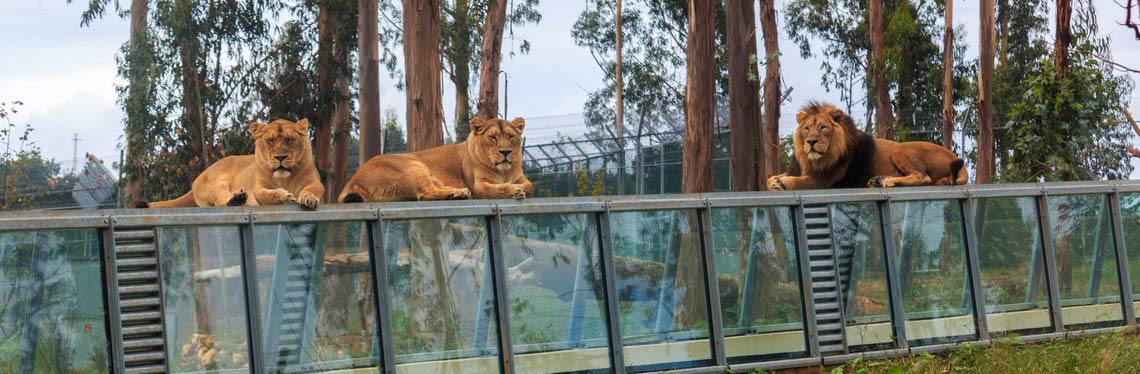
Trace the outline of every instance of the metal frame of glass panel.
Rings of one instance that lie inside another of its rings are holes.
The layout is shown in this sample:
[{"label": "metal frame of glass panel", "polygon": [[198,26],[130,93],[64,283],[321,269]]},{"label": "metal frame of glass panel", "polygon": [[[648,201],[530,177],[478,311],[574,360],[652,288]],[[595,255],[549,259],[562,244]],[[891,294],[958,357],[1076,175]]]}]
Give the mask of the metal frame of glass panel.
[{"label": "metal frame of glass panel", "polygon": [[[703,307],[708,308],[711,361],[707,366],[688,368],[684,372],[717,372],[732,369],[805,367],[855,357],[873,358],[892,355],[953,349],[961,344],[909,345],[900,296],[898,267],[887,264],[888,303],[895,348],[876,351],[821,357],[815,347],[813,318],[804,317],[804,328],[810,357],[728,365],[725,356],[716,266],[711,245],[710,209],[720,207],[783,207],[793,209],[801,284],[801,309],[806,315],[815,309],[810,294],[810,276],[804,281],[803,228],[802,205],[859,202],[876,202],[880,225],[887,225],[892,202],[952,199],[961,214],[968,287],[971,295],[966,306],[972,309],[977,336],[966,344],[990,344],[986,323],[985,302],[980,286],[976,225],[985,224],[970,214],[976,199],[995,197],[1035,197],[1044,250],[1045,275],[1053,332],[1021,337],[1025,341],[1039,341],[1058,337],[1105,333],[1125,327],[1067,331],[1062,320],[1054,242],[1045,199],[1051,195],[1095,194],[1106,197],[1107,207],[1100,215],[1113,250],[1102,254],[1115,256],[1116,265],[1096,271],[1117,271],[1122,312],[1127,326],[1136,325],[1121,218],[1120,192],[1140,192],[1140,181],[1103,181],[971,186],[709,194],[533,199],[521,201],[459,201],[455,202],[325,205],[316,210],[303,210],[296,206],[168,209],[162,210],[110,210],[0,213],[0,232],[86,228],[100,231],[107,329],[115,330],[118,320],[115,289],[106,285],[113,279],[115,246],[112,240],[115,226],[148,227],[224,225],[239,227],[241,234],[243,283],[246,294],[246,319],[250,364],[254,372],[262,372],[263,362],[252,233],[254,224],[359,221],[368,233],[376,314],[378,373],[395,373],[386,258],[381,220],[454,217],[481,217],[487,220],[494,303],[498,306],[497,327],[499,350],[498,362],[503,373],[514,372],[510,331],[510,311],[506,301],[506,272],[502,251],[501,214],[593,213],[598,234],[612,371],[625,373],[621,328],[609,216],[611,211],[632,211],[692,209],[697,213],[705,288]],[[122,373],[121,349],[116,349],[115,332],[107,331],[112,373]],[[894,253],[892,240],[882,240],[884,253]],[[890,230],[881,230],[881,235],[889,235]],[[885,261],[894,261],[890,254]]]}]

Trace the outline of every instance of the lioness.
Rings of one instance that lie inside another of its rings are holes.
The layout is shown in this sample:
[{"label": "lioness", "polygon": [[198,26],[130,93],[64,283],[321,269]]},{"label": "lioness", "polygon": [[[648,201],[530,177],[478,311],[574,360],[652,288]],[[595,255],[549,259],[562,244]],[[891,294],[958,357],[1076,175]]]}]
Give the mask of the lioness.
[{"label": "lioness", "polygon": [[[249,130],[255,141],[255,151],[253,155],[231,156],[221,159],[202,172],[194,181],[190,192],[174,200],[149,203],[143,201],[135,205],[140,208],[239,206],[274,205],[297,203],[308,208],[316,208],[321,201],[324,191],[313,158],[313,154],[308,139],[309,122],[305,118],[296,123],[281,119],[266,125],[255,122],[251,124]],[[254,197],[249,199],[248,191],[252,191]]]},{"label": "lioness", "polygon": [[470,123],[472,131],[465,142],[442,146],[411,153],[379,155],[367,161],[347,183],[337,200],[345,203],[387,201],[464,199],[470,198],[485,199],[513,198],[522,199],[533,193],[533,185],[522,172],[521,157],[521,134],[525,125],[524,118],[517,118],[512,121],[474,118]]},{"label": "lioness", "polygon": [[809,103],[796,117],[799,125],[793,135],[793,158],[786,173],[770,177],[768,183],[769,190],[794,190],[834,188],[914,186],[933,185],[961,185],[968,183],[968,173],[964,168],[964,161],[945,148],[929,142],[898,142],[875,138],[857,128],[852,118],[841,110],[831,105],[819,103]]}]

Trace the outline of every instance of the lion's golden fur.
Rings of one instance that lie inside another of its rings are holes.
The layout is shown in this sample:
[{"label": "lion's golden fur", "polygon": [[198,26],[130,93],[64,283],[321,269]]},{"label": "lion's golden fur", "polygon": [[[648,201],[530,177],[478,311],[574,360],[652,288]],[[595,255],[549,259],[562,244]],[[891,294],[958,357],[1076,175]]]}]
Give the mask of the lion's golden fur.
[{"label": "lion's golden fur", "polygon": [[879,187],[964,184],[968,182],[968,172],[963,168],[964,162],[943,147],[927,142],[898,142],[874,138],[857,128],[849,115],[831,105],[812,102],[797,114],[798,127],[793,135],[793,158],[787,173],[768,178],[768,188],[774,190],[790,190],[868,186]]},{"label": "lion's golden fur", "polygon": [[275,205],[295,203],[314,209],[321,201],[324,191],[313,158],[313,153],[308,138],[308,121],[304,119],[296,123],[280,119],[267,125],[256,122],[250,125],[250,132],[255,142],[254,155],[230,156],[219,160],[196,177],[189,192],[177,199],[150,203],[141,202],[136,206],[142,208],[233,206],[248,205]]},{"label": "lion's golden fur", "polygon": [[476,118],[471,120],[472,131],[465,142],[403,154],[378,155],[366,162],[348,182],[337,200],[343,202],[361,202],[423,200],[524,198],[533,194],[533,185],[522,172],[522,132],[526,122],[520,117],[512,121]]}]

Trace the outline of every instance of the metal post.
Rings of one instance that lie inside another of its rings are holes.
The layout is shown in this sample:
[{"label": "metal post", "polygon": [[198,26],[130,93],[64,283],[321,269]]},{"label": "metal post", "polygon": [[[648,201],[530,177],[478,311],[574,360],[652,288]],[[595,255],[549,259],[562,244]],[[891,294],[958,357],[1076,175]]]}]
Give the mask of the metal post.
[{"label": "metal post", "polygon": [[511,337],[506,269],[503,257],[502,232],[502,217],[499,209],[496,205],[495,215],[487,217],[487,226],[491,243],[487,249],[492,267],[492,285],[494,292],[498,330],[499,353],[500,365],[502,374],[514,374],[513,348]]},{"label": "metal post", "polygon": [[804,206],[801,199],[800,205],[793,207],[794,217],[796,254],[799,265],[799,274],[802,300],[804,329],[807,336],[807,345],[809,356],[814,357],[820,357],[818,329],[816,324],[815,307],[810,270],[810,264],[806,234]]},{"label": "metal post", "polygon": [[1043,194],[1036,198],[1040,229],[1042,235],[1044,254],[1044,261],[1046,269],[1046,277],[1049,300],[1052,318],[1054,332],[1064,332],[1063,313],[1060,298],[1055,249],[1048,209],[1048,194]]},{"label": "metal post", "polygon": [[[748,246],[745,269],[744,270],[744,282],[739,287],[742,291],[742,300],[738,317],[737,326],[743,328],[750,328],[755,312],[756,304],[761,301],[754,298],[756,284],[759,277],[759,262],[760,258],[759,253],[762,249],[750,242],[743,244]],[[753,222],[757,222],[761,213],[771,211],[766,209],[752,209],[751,214]],[[752,228],[751,225],[748,227],[751,232]],[[776,219],[773,216],[768,219]]]},{"label": "metal post", "polygon": [[716,365],[727,365],[726,356],[724,349],[724,339],[722,319],[718,278],[716,267],[715,249],[713,243],[711,229],[711,207],[706,198],[704,207],[696,211],[700,233],[700,247],[703,259],[706,278],[706,303],[708,311],[712,353]]},{"label": "metal post", "polygon": [[591,259],[592,255],[589,243],[585,243],[579,250],[572,293],[570,312],[570,317],[567,328],[567,341],[571,342],[574,348],[582,348],[583,346],[581,339],[582,325],[585,318],[586,304],[586,299],[591,296],[595,297],[590,281],[593,268]]},{"label": "metal post", "polygon": [[1101,282],[1103,270],[1105,252],[1103,250],[1103,246],[1107,244],[1102,238],[1111,235],[1111,227],[1105,224],[1105,217],[1110,214],[1108,206],[1108,200],[1106,196],[1102,196],[1102,202],[1106,205],[1097,216],[1097,223],[1095,227],[1095,235],[1093,243],[1093,258],[1090,278],[1086,295],[1090,298],[1092,303],[1096,304],[1099,297],[1099,289]]},{"label": "metal post", "polygon": [[368,252],[372,268],[373,286],[374,287],[372,300],[375,313],[376,334],[379,345],[378,349],[379,369],[379,374],[392,374],[396,373],[395,364],[394,347],[392,338],[393,334],[390,312],[390,294],[388,273],[387,254],[385,247],[385,239],[383,233],[383,220],[377,211],[377,220],[366,222],[369,240]]},{"label": "metal post", "polygon": [[264,373],[265,369],[263,357],[264,352],[262,342],[262,330],[256,273],[256,264],[254,235],[255,231],[254,224],[254,218],[251,214],[246,217],[247,224],[240,226],[242,256],[240,266],[244,288],[244,298],[246,302],[246,321],[250,368],[253,373]]},{"label": "metal post", "polygon": [[[985,299],[982,285],[977,236],[972,206],[974,202],[973,197],[959,200],[959,209],[961,213],[966,259],[970,291],[972,297],[976,331],[978,339],[983,340],[989,339],[988,322],[986,318]],[[984,221],[983,216],[978,222]]]},{"label": "metal post", "polygon": [[109,226],[99,231],[101,247],[101,261],[103,280],[103,295],[107,313],[105,317],[106,325],[106,332],[109,342],[112,373],[125,373],[125,366],[123,349],[121,309],[119,303],[117,266],[116,261],[114,237],[114,221],[112,217],[108,217],[105,221]]},{"label": "metal post", "polygon": [[1129,261],[1125,244],[1125,238],[1123,230],[1122,207],[1120,199],[1120,192],[1114,191],[1109,197],[1108,202],[1110,213],[1115,252],[1117,263],[1118,277],[1121,294],[1121,301],[1125,320],[1128,325],[1132,325],[1136,324],[1136,318],[1131,289]]},{"label": "metal post", "polygon": [[619,309],[619,301],[616,285],[616,275],[614,263],[613,243],[611,235],[609,203],[607,203],[603,212],[598,213],[596,221],[601,254],[602,267],[604,278],[605,305],[606,311],[607,333],[609,340],[611,367],[612,372],[616,374],[624,374],[626,371],[624,359],[624,349],[620,324],[621,317]]},{"label": "metal post", "polygon": [[896,256],[890,221],[891,217],[891,202],[888,195],[888,199],[878,204],[880,230],[887,277],[890,312],[893,330],[895,336],[896,348],[903,349],[909,348],[905,325],[906,318],[903,309],[903,300],[898,267],[896,263]]}]

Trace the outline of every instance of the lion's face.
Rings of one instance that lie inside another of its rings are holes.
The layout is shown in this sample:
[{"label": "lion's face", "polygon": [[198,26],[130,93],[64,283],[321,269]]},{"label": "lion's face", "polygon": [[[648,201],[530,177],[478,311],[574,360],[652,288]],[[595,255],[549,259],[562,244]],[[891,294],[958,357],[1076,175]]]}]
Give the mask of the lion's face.
[{"label": "lion's face", "polygon": [[311,161],[312,155],[308,141],[308,130],[309,124],[306,118],[295,123],[281,119],[266,125],[255,122],[250,125],[250,131],[255,140],[255,159],[258,166],[270,170],[275,178],[287,178],[291,176],[294,169]]},{"label": "lion's face", "polygon": [[480,118],[472,118],[471,123],[472,131],[467,140],[469,149],[476,159],[500,171],[507,171],[521,165],[521,158],[522,132],[526,122],[522,117],[509,121],[498,119],[485,120]]},{"label": "lion's face", "polygon": [[801,112],[797,115],[798,128],[794,134],[794,147],[798,157],[803,157],[810,161],[819,162],[825,159],[834,160],[846,154],[846,134],[841,122],[845,114],[833,107],[828,107],[817,113],[810,114]]}]

